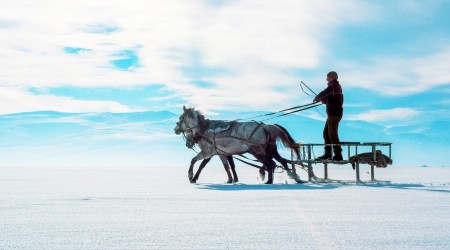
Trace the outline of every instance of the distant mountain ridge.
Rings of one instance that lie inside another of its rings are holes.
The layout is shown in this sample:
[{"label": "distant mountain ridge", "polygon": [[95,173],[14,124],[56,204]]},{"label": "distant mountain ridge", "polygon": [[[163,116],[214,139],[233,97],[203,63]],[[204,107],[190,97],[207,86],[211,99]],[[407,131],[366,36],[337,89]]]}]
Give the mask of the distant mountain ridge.
[{"label": "distant mountain ridge", "polygon": [[[136,165],[141,166],[164,165],[186,165],[195,154],[192,150],[187,149],[182,137],[174,134],[173,130],[180,114],[176,114],[169,111],[153,111],[122,113],[69,113],[53,111],[40,111],[0,115],[0,156],[2,160],[0,166],[13,165],[53,165],[57,166],[72,165]],[[424,165],[449,165],[444,152],[448,151],[449,132],[450,122],[444,121],[438,121],[428,124],[420,124],[412,126],[384,127],[370,122],[342,120],[339,130],[341,141],[372,141],[393,142],[393,162],[402,165],[413,164],[417,166]],[[295,140],[305,143],[322,143],[322,133],[324,122],[296,114],[265,121],[265,123],[276,123],[286,128]],[[235,113],[231,112],[218,115],[206,116],[209,120],[233,120],[243,118],[249,118],[268,113],[261,111],[257,112]],[[316,154],[321,154],[322,149],[318,148]],[[270,117],[258,117],[262,120]]]},{"label": "distant mountain ridge", "polygon": [[53,111],[38,111],[34,112],[28,112],[0,115],[0,121],[3,120],[18,118],[58,118],[63,117],[78,116],[82,115],[90,117],[101,116],[107,116],[114,117],[136,121],[161,120],[171,118],[177,115],[169,111],[155,111],[135,112],[123,113],[101,112],[89,112],[73,113]]}]

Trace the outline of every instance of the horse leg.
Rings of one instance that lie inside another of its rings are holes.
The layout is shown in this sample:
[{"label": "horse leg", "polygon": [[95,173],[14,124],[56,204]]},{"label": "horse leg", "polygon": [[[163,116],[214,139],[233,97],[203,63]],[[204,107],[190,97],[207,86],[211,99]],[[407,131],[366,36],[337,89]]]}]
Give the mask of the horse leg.
[{"label": "horse leg", "polygon": [[229,167],[230,169],[228,162],[228,160],[226,156],[221,155],[219,156],[223,164],[228,176],[228,181],[225,183],[232,183],[233,181],[233,180]]},{"label": "horse leg", "polygon": [[269,159],[267,163],[267,167],[268,177],[267,182],[264,183],[266,184],[273,184],[274,173],[276,164],[275,163],[272,159]]},{"label": "horse leg", "polygon": [[228,157],[227,155],[227,159],[230,165],[233,176],[233,183],[237,183],[238,182],[238,178],[235,168],[235,164],[232,156],[230,154]]},{"label": "horse leg", "polygon": [[265,178],[265,172],[266,168],[264,164],[259,170],[260,178],[262,180],[266,179]]},{"label": "horse leg", "polygon": [[[271,156],[280,163],[282,164],[283,169],[289,171],[289,167],[288,167],[286,159],[282,158],[277,149],[277,148],[276,144],[272,145],[269,145],[267,149],[268,154]],[[292,170],[295,174],[295,169],[293,166]]]},{"label": "horse leg", "polygon": [[194,166],[197,161],[200,160],[207,158],[211,158],[211,156],[207,157],[202,154],[202,152],[200,152],[193,158],[192,158],[190,166],[188,172],[188,177],[190,182],[192,183],[193,177],[194,176],[193,171]]},{"label": "horse leg", "polygon": [[188,172],[188,177],[190,182],[192,183],[193,175],[193,169],[195,164],[197,160],[196,161],[196,157],[194,157],[191,161],[191,162]]},{"label": "horse leg", "polygon": [[295,168],[293,165],[292,170],[288,167],[286,159],[282,158],[279,154],[278,156],[275,156],[275,159],[282,164],[283,168],[287,173],[287,175],[298,183],[305,183],[305,182],[301,180],[298,174],[296,173]]},{"label": "horse leg", "polygon": [[201,172],[206,165],[211,159],[212,158],[206,158],[208,159],[204,159],[201,163],[195,175],[191,180],[191,183],[196,183],[196,182],[198,179]]},{"label": "horse leg", "polygon": [[[252,147],[254,148],[250,148],[250,150],[248,153],[252,154],[257,160],[263,164],[259,169],[259,171],[260,179],[264,181],[265,177],[265,172],[266,170],[269,174],[269,179],[272,178],[272,183],[273,181],[273,173],[270,173],[269,160],[271,159],[269,149],[268,147]],[[272,160],[273,164],[276,164],[273,162]],[[270,182],[270,180],[267,181]]]},{"label": "horse leg", "polygon": [[303,183],[300,179],[296,172],[295,166],[292,166],[292,170],[287,166],[288,161],[282,157],[281,156],[278,151],[276,146],[275,144],[273,145],[269,145],[267,149],[269,155],[273,156],[275,160],[276,160],[281,164],[283,168],[287,173],[288,176],[293,179],[297,182],[299,183]]},{"label": "horse leg", "polygon": [[282,157],[281,156],[277,150],[276,144],[271,150],[271,154],[274,158],[276,160],[282,165],[283,169],[287,171],[289,175],[294,174],[296,174],[296,171],[295,166],[292,166],[292,170],[291,168],[290,170],[287,164],[287,160]]},{"label": "horse leg", "polygon": [[271,158],[266,155],[254,155],[259,161],[263,163],[263,167],[260,169],[260,173],[261,175],[261,170],[264,171],[263,169],[265,168],[268,173],[268,178],[265,184],[273,184],[273,177],[276,164],[275,163]]}]

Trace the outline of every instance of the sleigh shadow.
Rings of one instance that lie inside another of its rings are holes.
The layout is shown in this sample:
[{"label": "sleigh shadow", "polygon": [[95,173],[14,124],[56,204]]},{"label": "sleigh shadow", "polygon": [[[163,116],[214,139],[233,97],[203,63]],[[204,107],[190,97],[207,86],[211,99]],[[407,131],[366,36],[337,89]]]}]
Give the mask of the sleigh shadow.
[{"label": "sleigh shadow", "polygon": [[449,184],[436,184],[430,183],[432,184],[410,183],[385,183],[387,184],[381,183],[363,183],[362,186],[370,187],[375,188],[398,189],[401,190],[422,191],[437,192],[446,193],[450,193],[450,189],[448,188]]},{"label": "sleigh shadow", "polygon": [[447,185],[440,185],[413,183],[409,184],[403,183],[333,183],[314,183],[292,184],[282,184],[284,183],[267,185],[267,184],[246,184],[242,183],[232,184],[203,183],[199,184],[195,184],[198,189],[210,190],[225,191],[233,191],[256,190],[330,190],[343,187],[354,186],[374,188],[387,189],[394,189],[416,191],[422,191],[446,193],[450,193],[450,190]]}]

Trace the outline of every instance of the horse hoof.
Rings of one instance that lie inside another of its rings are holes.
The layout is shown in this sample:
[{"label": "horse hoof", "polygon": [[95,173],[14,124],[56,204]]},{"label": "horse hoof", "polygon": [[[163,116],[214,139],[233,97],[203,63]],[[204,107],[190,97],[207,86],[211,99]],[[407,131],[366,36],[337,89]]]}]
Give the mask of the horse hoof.
[{"label": "horse hoof", "polygon": [[273,180],[271,181],[267,180],[269,181],[265,182],[265,184],[273,184]]},{"label": "horse hoof", "polygon": [[261,180],[264,180],[265,178],[265,174],[266,173],[262,174],[259,175]]}]

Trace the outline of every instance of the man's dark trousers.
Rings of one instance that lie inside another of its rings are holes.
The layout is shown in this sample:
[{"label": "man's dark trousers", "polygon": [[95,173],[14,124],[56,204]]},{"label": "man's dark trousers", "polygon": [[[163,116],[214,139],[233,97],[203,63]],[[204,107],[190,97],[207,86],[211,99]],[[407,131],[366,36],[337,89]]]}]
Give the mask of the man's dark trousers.
[{"label": "man's dark trousers", "polygon": [[[323,132],[323,137],[326,145],[327,144],[340,144],[339,136],[338,135],[338,131],[339,123],[342,118],[342,116],[328,116],[325,124]],[[342,150],[340,146],[333,146],[334,155],[341,155]],[[325,149],[325,154],[330,157],[331,157],[331,146],[326,146]]]}]

